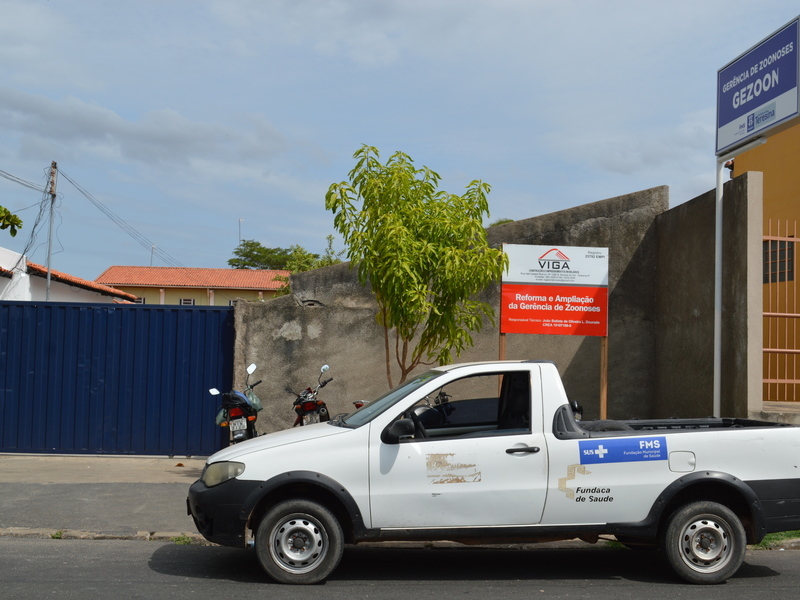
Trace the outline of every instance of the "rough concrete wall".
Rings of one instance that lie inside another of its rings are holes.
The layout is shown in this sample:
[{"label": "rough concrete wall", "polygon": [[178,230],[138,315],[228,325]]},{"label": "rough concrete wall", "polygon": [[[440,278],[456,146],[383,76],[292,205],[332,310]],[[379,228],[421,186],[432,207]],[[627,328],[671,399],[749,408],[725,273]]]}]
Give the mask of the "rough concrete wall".
[{"label": "rough concrete wall", "polygon": [[[328,374],[335,380],[320,393],[333,413],[351,411],[353,400],[374,398],[388,390],[385,368],[383,331],[375,322],[376,309],[370,291],[358,283],[355,270],[347,263],[291,276],[293,295],[258,303],[236,303],[236,383],[240,386],[245,365],[255,361],[259,366],[258,377],[266,380],[257,390],[266,407],[259,419],[259,430],[270,431],[292,425],[291,397],[282,390],[287,384],[296,390],[316,383],[319,366],[326,362],[332,366]],[[610,264],[609,315],[609,416],[613,418],[650,417],[654,411],[655,288],[656,250],[653,226],[655,217],[668,209],[668,188],[660,187],[541,216],[492,227],[487,231],[492,246],[501,243],[609,247]],[[562,374],[568,394],[583,404],[588,418],[599,414],[600,338],[548,335],[507,335],[507,359],[552,359]],[[488,324],[475,338],[475,346],[460,356],[458,361],[495,360],[498,356],[499,329]],[[499,284],[480,294],[499,314]]]},{"label": "rough concrete wall", "polygon": [[304,304],[292,295],[259,303],[237,302],[235,309],[236,344],[235,349],[235,381],[238,390],[242,388],[246,364],[255,363],[259,366],[254,376],[264,381],[255,389],[264,406],[257,423],[259,431],[266,432],[291,427],[295,415],[290,407],[295,397],[284,391],[287,386],[296,392],[317,385],[320,367],[326,363],[332,367],[325,377],[335,380],[321,390],[319,398],[327,402],[332,414],[353,411],[352,401],[372,399],[387,388],[383,368],[383,354],[382,329],[376,324],[374,307],[343,307],[334,303],[324,305],[308,302]]},{"label": "rough concrete wall", "polygon": [[[669,208],[668,187],[655,188],[521,221],[501,225],[489,229],[490,243],[609,247],[609,331],[608,418],[646,418],[652,415],[654,392],[654,334],[656,249],[653,227],[654,219]],[[536,358],[553,360],[561,373],[568,394],[583,404],[586,418],[596,418],[599,414],[600,366],[600,338],[551,335],[508,335],[506,356],[510,359]],[[499,311],[499,287],[494,293],[494,306]]]},{"label": "rough concrete wall", "polygon": [[[656,417],[702,417],[713,414],[714,281],[716,198],[714,190],[662,214],[656,220],[658,255],[656,322]],[[747,173],[725,184],[723,198],[723,276],[721,412],[723,416],[748,417],[748,401],[760,405],[761,385],[761,248],[762,222],[761,173]]]},{"label": "rough concrete wall", "polygon": [[762,406],[763,350],[763,173],[750,172],[730,183],[730,190],[726,187],[725,194],[731,193],[734,201],[729,203],[723,195],[723,277],[722,366],[721,407],[723,416],[751,417],[754,411],[760,411]]}]

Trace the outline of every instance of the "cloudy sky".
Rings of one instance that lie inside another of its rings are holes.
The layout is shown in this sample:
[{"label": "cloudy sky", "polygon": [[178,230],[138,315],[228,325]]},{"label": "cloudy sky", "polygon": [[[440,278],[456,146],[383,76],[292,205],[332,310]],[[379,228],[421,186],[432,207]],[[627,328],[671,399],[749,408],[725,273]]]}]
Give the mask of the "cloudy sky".
[{"label": "cloudy sky", "polygon": [[[384,159],[398,149],[442,175],[441,189],[460,194],[473,178],[491,184],[489,223],[500,218],[522,219],[659,185],[668,185],[673,207],[715,186],[715,111],[717,70],[798,15],[797,3],[775,0],[0,0],[0,171],[43,188],[51,161],[59,166],[52,268],[93,280],[110,265],[225,267],[240,239],[254,239],[269,247],[297,245],[322,253],[333,219],[323,206],[329,184],[344,180],[354,164],[352,155],[363,143],[378,147]],[[47,221],[35,226],[43,193],[0,176],[0,203],[20,215],[25,225],[14,240],[0,232],[0,244],[44,265],[47,255]]]}]

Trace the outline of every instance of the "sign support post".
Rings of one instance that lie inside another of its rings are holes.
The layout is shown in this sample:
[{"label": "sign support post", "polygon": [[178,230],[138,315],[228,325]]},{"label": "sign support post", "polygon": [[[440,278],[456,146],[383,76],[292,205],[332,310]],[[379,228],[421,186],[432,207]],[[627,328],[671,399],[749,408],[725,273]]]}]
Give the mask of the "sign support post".
[{"label": "sign support post", "polygon": [[600,419],[604,420],[608,418],[608,336],[604,336],[600,338],[600,400],[599,413]]}]

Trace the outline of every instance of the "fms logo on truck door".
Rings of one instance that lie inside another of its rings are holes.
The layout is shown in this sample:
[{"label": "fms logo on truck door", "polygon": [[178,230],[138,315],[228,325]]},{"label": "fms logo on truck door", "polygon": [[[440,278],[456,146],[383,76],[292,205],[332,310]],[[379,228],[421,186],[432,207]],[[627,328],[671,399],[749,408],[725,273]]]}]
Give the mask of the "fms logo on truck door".
[{"label": "fms logo on truck door", "polygon": [[623,462],[667,460],[668,456],[666,437],[661,436],[657,437],[612,439],[594,439],[579,442],[580,464],[618,463]]}]

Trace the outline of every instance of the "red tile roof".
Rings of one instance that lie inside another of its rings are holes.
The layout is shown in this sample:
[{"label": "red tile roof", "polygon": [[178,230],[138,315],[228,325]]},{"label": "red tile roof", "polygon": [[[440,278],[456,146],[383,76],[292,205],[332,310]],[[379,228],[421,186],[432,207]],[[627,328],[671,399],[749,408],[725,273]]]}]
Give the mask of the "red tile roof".
[{"label": "red tile roof", "polygon": [[[52,269],[50,269],[50,275],[52,280],[75,286],[116,298],[128,301],[134,301],[137,297],[134,295],[114,288],[109,286],[86,280]],[[27,270],[29,274],[42,277],[47,277],[47,267],[28,261],[27,264]]]},{"label": "red tile roof", "polygon": [[102,284],[132,287],[164,287],[257,290],[277,290],[285,285],[285,281],[275,280],[279,276],[288,277],[291,271],[279,270],[265,270],[222,268],[145,267],[140,266],[111,266],[94,281]]}]

